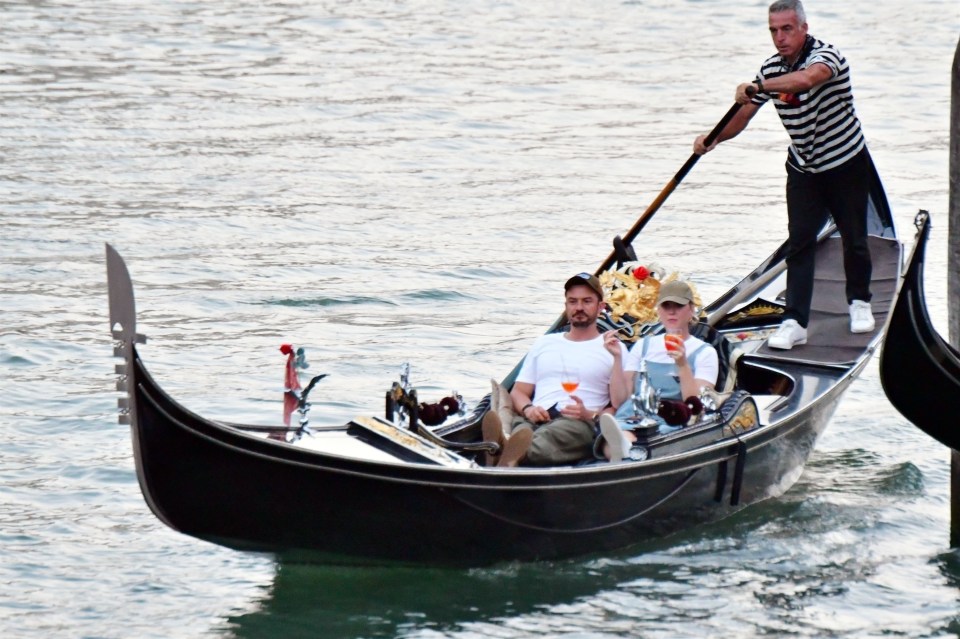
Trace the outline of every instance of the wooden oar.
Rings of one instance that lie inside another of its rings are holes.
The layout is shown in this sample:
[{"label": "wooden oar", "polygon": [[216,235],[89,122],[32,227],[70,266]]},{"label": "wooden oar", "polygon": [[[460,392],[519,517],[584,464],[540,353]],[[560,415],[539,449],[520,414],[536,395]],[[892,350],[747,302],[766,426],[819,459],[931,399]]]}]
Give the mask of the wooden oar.
[{"label": "wooden oar", "polygon": [[[701,157],[696,153],[692,153],[685,163],[638,219],[623,238],[623,243],[629,246],[640,232]],[[740,103],[734,103],[705,139],[704,144],[708,147],[712,144],[741,107]],[[614,250],[602,263],[594,274],[598,275],[608,269],[616,262],[616,253]]]},{"label": "wooden oar", "polygon": [[[731,309],[753,296],[787,269],[787,260],[793,256],[795,252],[787,250],[789,245],[786,241],[775,253],[776,258],[771,262],[769,257],[764,270],[758,269],[753,272],[727,293],[724,299],[714,301],[704,310],[707,314],[706,324],[713,326],[723,319]],[[816,241],[817,245],[837,231],[836,223],[830,222],[819,233]]]},{"label": "wooden oar", "polygon": [[[623,243],[629,246],[650,219],[696,163],[699,159],[700,155],[693,153],[652,203],[648,207],[623,238]],[[704,144],[708,147],[712,144],[741,107],[740,103],[734,103],[705,139]],[[594,273],[598,276],[612,266],[616,261],[617,252],[613,251]],[[522,364],[522,359],[501,383],[506,387],[511,388]],[[554,332],[566,322],[566,314],[562,313],[547,332]]]}]

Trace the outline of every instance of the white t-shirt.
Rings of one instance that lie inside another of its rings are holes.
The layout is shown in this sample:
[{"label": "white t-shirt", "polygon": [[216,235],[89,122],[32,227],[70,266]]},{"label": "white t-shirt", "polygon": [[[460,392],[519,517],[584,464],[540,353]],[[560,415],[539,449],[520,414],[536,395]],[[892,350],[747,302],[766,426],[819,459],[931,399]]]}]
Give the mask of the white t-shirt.
[{"label": "white t-shirt", "polygon": [[[556,404],[559,409],[571,403],[570,395],[561,387],[561,377],[564,365],[578,368],[580,384],[573,394],[580,398],[588,409],[598,411],[610,403],[609,386],[614,359],[604,346],[602,335],[588,341],[574,341],[566,338],[567,333],[552,333],[539,337],[525,358],[517,377],[516,381],[535,385],[532,403],[546,409]],[[620,343],[623,362],[628,354],[624,345]]]},{"label": "white t-shirt", "polygon": [[[624,362],[624,371],[635,372],[640,370],[641,359],[645,357],[647,361],[670,364],[675,361],[667,354],[663,335],[650,336],[645,356],[643,354],[643,341],[638,341],[630,351]],[[703,380],[715,385],[719,371],[719,364],[717,352],[712,346],[708,345],[702,349],[690,363],[694,378]],[[683,344],[689,361],[689,359],[705,342],[691,335]]]}]

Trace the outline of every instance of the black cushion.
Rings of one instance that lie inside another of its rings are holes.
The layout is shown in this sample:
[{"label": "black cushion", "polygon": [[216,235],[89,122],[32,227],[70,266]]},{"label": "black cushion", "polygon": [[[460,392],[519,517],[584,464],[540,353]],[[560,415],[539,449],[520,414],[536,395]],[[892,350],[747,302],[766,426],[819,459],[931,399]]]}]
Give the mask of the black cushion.
[{"label": "black cushion", "polygon": [[732,343],[721,333],[706,323],[700,322],[690,328],[690,334],[711,345],[715,348],[718,354],[719,364],[718,376],[715,386],[716,390],[722,390],[725,381],[729,373],[731,355],[734,348]]}]

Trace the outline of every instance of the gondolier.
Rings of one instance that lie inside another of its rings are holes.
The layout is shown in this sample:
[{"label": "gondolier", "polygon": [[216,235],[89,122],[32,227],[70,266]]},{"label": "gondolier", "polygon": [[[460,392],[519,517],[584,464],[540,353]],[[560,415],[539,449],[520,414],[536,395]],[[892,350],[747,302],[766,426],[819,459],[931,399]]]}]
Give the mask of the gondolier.
[{"label": "gondolier", "polygon": [[873,169],[860,124],[854,110],[848,62],[835,47],[810,36],[802,3],[798,0],[778,0],[769,6],[769,29],[778,53],[765,60],[754,82],[739,84],[735,98],[742,107],[708,148],[703,134],[694,141],[694,153],[702,154],[740,133],[763,105],[772,99],[791,140],[786,164],[789,243],[785,320],[767,342],[771,348],[786,349],[806,342],[814,279],[814,255],[817,234],[831,214],[843,239],[847,303],[849,303],[851,333],[873,332],[875,324],[870,305],[872,263],[867,241],[866,213]]}]

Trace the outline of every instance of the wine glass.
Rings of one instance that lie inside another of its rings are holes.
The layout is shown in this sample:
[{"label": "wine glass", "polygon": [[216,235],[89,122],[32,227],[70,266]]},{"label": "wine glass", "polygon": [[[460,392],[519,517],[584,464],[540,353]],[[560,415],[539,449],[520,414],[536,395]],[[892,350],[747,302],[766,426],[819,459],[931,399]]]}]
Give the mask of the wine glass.
[{"label": "wine glass", "polygon": [[564,365],[561,376],[561,385],[566,392],[571,395],[576,391],[579,386],[580,379],[579,376],[579,370],[575,367],[571,367]]},{"label": "wine glass", "polygon": [[679,330],[669,330],[664,337],[664,342],[666,350],[670,352],[677,351],[683,343],[683,338]]}]

